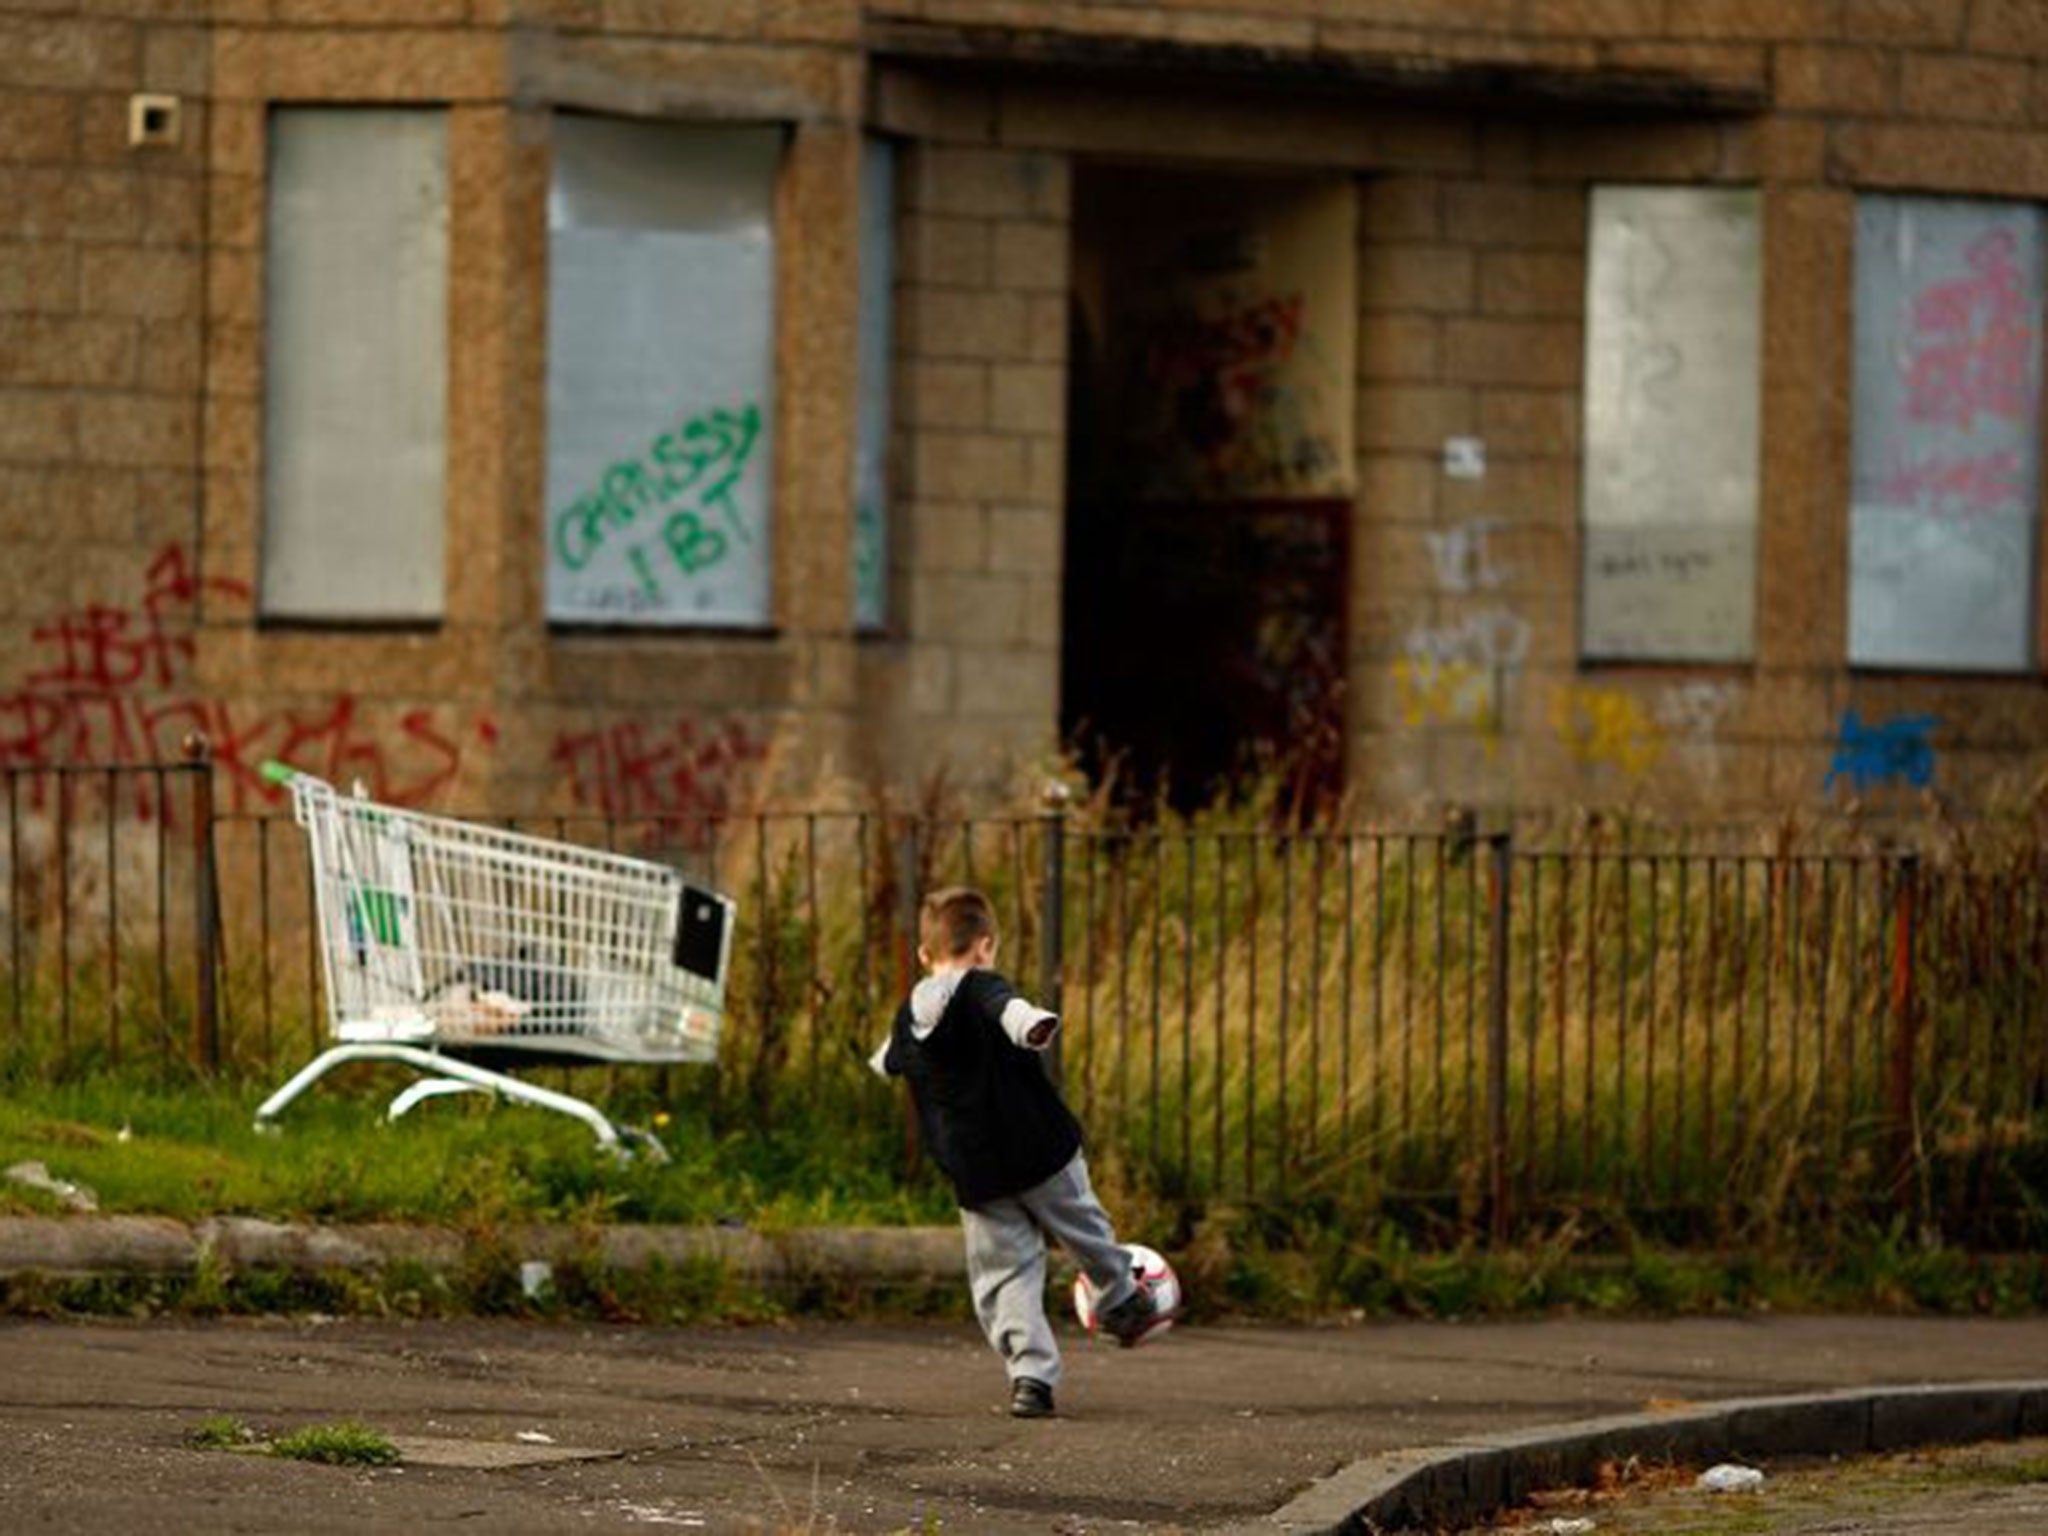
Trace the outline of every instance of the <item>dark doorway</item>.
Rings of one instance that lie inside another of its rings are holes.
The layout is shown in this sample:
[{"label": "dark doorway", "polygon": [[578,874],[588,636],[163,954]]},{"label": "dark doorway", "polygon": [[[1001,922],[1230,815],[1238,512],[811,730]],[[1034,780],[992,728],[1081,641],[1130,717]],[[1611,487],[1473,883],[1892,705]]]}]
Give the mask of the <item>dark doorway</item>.
[{"label": "dark doorway", "polygon": [[1341,790],[1352,458],[1353,232],[1350,186],[1326,179],[1173,172],[1101,166],[1077,174],[1071,346],[1062,692],[1062,729],[1091,773],[1111,778],[1134,804],[1163,793],[1182,809],[1205,803],[1254,772],[1279,774],[1290,802],[1323,800]]}]

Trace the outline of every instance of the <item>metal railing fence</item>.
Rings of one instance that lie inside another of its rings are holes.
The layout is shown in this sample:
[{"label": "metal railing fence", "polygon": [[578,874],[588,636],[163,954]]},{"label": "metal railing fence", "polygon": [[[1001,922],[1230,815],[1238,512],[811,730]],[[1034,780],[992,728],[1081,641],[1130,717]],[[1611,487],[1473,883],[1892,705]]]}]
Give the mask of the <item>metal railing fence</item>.
[{"label": "metal railing fence", "polygon": [[[1809,852],[1669,851],[1589,838],[1540,848],[1454,830],[1103,827],[1059,813],[967,820],[815,812],[694,819],[544,817],[499,824],[667,860],[741,900],[728,1026],[718,1071],[673,1091],[704,1092],[729,1124],[832,1111],[887,1121],[901,1106],[861,1065],[913,975],[917,893],[943,881],[980,884],[997,904],[1005,969],[1067,1019],[1056,1068],[1101,1157],[1176,1197],[1206,1201],[1400,1200],[1458,1230],[1502,1233],[1525,1217],[1592,1206],[1652,1222],[1763,1208],[1781,1217],[1902,1211],[1991,1241],[2043,1236],[2048,1179],[2048,919],[2041,850],[2029,839],[1961,861],[1846,848]],[[0,1060],[39,1075],[145,1065],[275,1077],[321,1045],[323,1007],[304,838],[284,814],[218,810],[205,766],[0,770],[5,906]]]}]

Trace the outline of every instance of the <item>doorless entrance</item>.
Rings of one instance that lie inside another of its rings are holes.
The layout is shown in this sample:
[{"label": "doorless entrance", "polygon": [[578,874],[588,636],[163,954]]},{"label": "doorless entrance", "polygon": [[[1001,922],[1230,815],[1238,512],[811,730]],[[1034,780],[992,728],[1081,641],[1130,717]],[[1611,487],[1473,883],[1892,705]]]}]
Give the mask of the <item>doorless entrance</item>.
[{"label": "doorless entrance", "polygon": [[1353,415],[1355,198],[1347,180],[1087,166],[1076,175],[1062,693],[1062,730],[1093,772],[1109,775],[1132,800],[1163,790],[1179,806],[1200,803],[1248,772],[1278,771],[1294,794],[1319,798],[1341,785]]}]

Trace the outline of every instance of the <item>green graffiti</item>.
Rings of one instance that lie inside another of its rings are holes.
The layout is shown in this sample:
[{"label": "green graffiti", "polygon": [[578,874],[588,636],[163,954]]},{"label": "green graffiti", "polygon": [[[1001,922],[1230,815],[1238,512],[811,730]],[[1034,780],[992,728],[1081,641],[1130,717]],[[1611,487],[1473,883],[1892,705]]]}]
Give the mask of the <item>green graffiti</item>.
[{"label": "green graffiti", "polygon": [[[734,540],[751,544],[752,537],[739,513],[734,493],[758,446],[762,423],[758,404],[748,403],[738,408],[709,410],[656,437],[644,455],[608,466],[598,484],[556,515],[553,530],[556,555],[567,570],[580,572],[612,538],[633,529],[644,512],[665,517],[661,535],[680,569],[691,576],[718,564]],[[659,595],[643,553],[637,549],[627,554],[649,598]],[[716,512],[726,531],[703,528],[703,514]],[[676,518],[690,519],[682,537],[675,529]]]},{"label": "green graffiti", "polygon": [[638,578],[642,594],[651,602],[658,602],[662,592],[649,562],[646,550],[642,547],[635,547],[628,550],[627,557]]},{"label": "green graffiti", "polygon": [[696,513],[682,511],[670,516],[663,528],[663,538],[678,569],[688,576],[693,576],[717,564],[724,557],[727,547],[725,536],[719,529],[705,527]]}]

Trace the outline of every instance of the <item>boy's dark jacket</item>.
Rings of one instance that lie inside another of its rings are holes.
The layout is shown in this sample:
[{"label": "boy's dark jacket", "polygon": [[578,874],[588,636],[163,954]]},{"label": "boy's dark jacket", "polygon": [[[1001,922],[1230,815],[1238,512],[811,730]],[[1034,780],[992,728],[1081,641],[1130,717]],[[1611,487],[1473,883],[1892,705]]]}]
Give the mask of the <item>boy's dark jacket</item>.
[{"label": "boy's dark jacket", "polygon": [[911,1088],[926,1149],[954,1184],[960,1205],[972,1208],[1035,1186],[1062,1169],[1082,1146],[1081,1128],[1045,1074],[1040,1053],[1014,1044],[1002,1026],[1003,1011],[1018,995],[1005,979],[991,970],[975,969],[964,975],[934,1026],[921,1040],[916,1037],[910,1001],[899,1007],[883,1062],[886,1072],[905,1077]]}]

